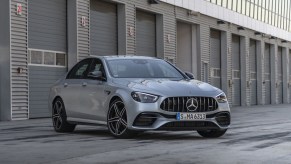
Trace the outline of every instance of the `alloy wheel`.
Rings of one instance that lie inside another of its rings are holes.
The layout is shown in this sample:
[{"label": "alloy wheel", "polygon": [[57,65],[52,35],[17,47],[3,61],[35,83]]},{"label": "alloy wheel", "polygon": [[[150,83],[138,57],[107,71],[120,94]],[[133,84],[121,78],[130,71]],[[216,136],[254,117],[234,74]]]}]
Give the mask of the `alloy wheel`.
[{"label": "alloy wheel", "polygon": [[127,116],[125,106],[123,102],[119,100],[120,101],[116,101],[111,104],[108,115],[108,127],[112,134],[116,135],[114,136],[119,136],[126,132],[127,128]]},{"label": "alloy wheel", "polygon": [[60,129],[62,125],[63,121],[62,119],[63,105],[61,101],[56,101],[53,106],[53,113],[52,117],[53,121],[53,125],[56,129]]}]

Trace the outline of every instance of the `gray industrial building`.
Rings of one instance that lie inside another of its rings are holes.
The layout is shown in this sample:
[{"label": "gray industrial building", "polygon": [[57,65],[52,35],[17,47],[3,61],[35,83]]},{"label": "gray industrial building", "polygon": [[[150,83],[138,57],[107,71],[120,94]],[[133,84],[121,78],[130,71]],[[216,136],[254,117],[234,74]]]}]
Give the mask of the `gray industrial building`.
[{"label": "gray industrial building", "polygon": [[193,72],[197,79],[210,83],[224,90],[227,94],[231,106],[242,106],[272,104],[291,103],[291,67],[289,61],[291,57],[291,13],[290,0],[239,0],[235,1],[223,0],[103,0],[0,0],[0,120],[15,120],[42,117],[46,117],[50,115],[47,102],[49,87],[62,76],[78,61],[91,55],[135,55],[154,56],[165,59],[173,63],[185,71]]}]

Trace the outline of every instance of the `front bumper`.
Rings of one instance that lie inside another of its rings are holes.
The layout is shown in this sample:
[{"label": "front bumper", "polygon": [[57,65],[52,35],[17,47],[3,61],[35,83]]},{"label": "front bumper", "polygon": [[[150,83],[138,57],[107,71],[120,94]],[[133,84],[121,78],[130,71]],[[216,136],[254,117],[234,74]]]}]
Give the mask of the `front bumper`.
[{"label": "front bumper", "polygon": [[177,112],[172,112],[161,110],[160,106],[162,99],[154,103],[141,103],[134,101],[129,102],[126,106],[127,106],[128,122],[128,128],[132,130],[142,130],[140,131],[147,130],[204,130],[219,129],[221,130],[228,129],[230,126],[231,117],[228,103],[218,103],[218,107],[216,110],[209,112],[205,112],[206,116],[206,120],[192,121],[181,121],[176,119]]},{"label": "front bumper", "polygon": [[228,112],[219,112],[214,114],[210,114],[206,115],[206,120],[192,121],[181,121],[176,119],[176,115],[168,115],[159,113],[155,113],[146,112],[139,114],[136,118],[131,129],[140,130],[200,130],[221,129],[225,129],[229,128],[230,124],[230,113]]}]

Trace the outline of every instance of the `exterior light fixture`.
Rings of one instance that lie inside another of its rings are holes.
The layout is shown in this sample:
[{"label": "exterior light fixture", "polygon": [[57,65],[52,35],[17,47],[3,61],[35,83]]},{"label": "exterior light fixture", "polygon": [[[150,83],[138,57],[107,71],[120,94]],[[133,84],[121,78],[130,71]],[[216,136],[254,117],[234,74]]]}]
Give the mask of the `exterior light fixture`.
[{"label": "exterior light fixture", "polygon": [[245,28],[241,26],[237,27],[238,30],[245,30]]},{"label": "exterior light fixture", "polygon": [[256,35],[261,35],[263,33],[258,32],[253,33]]},{"label": "exterior light fixture", "polygon": [[226,23],[222,20],[218,20],[217,23],[218,24],[224,24]]},{"label": "exterior light fixture", "polygon": [[20,67],[17,68],[17,73],[20,74],[22,74],[24,71],[24,69]]},{"label": "exterior light fixture", "polygon": [[159,0],[148,0],[148,3],[151,4],[159,4],[160,3]]}]

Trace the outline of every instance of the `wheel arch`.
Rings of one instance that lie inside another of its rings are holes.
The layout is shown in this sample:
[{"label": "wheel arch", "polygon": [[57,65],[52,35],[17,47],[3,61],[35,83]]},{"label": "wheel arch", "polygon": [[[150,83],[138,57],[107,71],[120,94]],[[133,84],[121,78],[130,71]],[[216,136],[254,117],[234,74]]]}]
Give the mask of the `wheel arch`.
[{"label": "wheel arch", "polygon": [[63,102],[63,99],[58,95],[54,97],[50,103],[49,101],[49,110],[51,114],[52,112],[53,105],[58,98],[62,100]]},{"label": "wheel arch", "polygon": [[55,97],[52,102],[52,104],[56,102],[55,101],[59,98],[63,101],[63,99],[59,96],[55,96]]},{"label": "wheel arch", "polygon": [[118,99],[119,99],[123,101],[121,97],[116,95],[112,97],[109,103],[109,108],[113,101],[114,101]]}]

